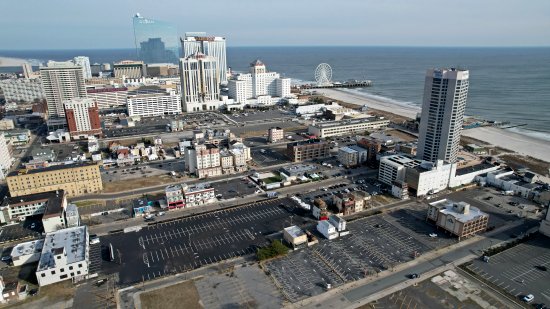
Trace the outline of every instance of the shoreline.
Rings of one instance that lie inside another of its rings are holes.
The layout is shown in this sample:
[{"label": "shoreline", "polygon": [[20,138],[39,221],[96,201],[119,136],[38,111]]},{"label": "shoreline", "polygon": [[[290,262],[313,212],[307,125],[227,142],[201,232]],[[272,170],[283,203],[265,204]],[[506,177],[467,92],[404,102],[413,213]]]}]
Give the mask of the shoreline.
[{"label": "shoreline", "polygon": [[[499,128],[493,127],[479,127],[477,128],[463,130],[463,135],[469,137],[474,138],[487,143],[491,145],[511,150],[521,155],[530,156],[550,163],[550,144],[548,140]],[[377,99],[358,93],[353,93],[344,90],[328,89],[321,89],[317,91],[324,96],[331,99],[345,102],[351,104],[361,106],[365,105],[369,108],[395,114],[404,117],[414,119],[420,111],[420,107],[409,106],[404,104]]]},{"label": "shoreline", "polygon": [[30,63],[27,60],[19,58],[6,57],[0,56],[0,67],[14,67],[21,66],[25,63]]}]

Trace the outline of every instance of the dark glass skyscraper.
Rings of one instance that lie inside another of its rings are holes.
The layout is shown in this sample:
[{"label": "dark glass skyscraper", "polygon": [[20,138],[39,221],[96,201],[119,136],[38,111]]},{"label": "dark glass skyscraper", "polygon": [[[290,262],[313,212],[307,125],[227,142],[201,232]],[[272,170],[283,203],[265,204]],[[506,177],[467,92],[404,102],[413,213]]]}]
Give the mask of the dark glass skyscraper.
[{"label": "dark glass skyscraper", "polygon": [[144,18],[139,13],[134,16],[133,21],[136,50],[138,58],[146,63],[178,63],[179,55],[179,43],[176,28],[171,24],[166,22]]}]

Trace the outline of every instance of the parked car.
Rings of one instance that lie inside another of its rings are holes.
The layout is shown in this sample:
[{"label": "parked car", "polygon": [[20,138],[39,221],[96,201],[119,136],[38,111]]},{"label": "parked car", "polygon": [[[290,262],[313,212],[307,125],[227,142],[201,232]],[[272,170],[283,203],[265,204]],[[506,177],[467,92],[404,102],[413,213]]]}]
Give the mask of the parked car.
[{"label": "parked car", "polygon": [[534,295],[530,294],[526,295],[521,299],[525,302],[528,303],[529,303],[533,301],[534,299]]},{"label": "parked car", "polygon": [[438,235],[435,233],[431,233],[430,232],[429,237],[433,238],[436,238]]}]

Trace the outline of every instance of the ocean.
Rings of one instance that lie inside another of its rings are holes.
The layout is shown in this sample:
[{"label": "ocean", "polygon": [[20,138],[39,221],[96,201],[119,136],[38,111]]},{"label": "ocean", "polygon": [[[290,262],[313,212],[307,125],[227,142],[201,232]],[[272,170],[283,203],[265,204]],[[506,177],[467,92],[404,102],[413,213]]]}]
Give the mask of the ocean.
[{"label": "ocean", "polygon": [[[319,63],[328,63],[332,68],[333,81],[345,81],[350,79],[374,81],[372,87],[352,90],[380,99],[404,104],[420,106],[422,99],[425,73],[427,68],[438,67],[458,67],[470,70],[470,85],[466,114],[496,121],[507,121],[517,125],[526,124],[513,130],[516,132],[550,140],[550,48],[446,48],[424,47],[227,47],[227,64],[235,71],[246,71],[250,62],[256,59],[261,59],[270,71],[276,71],[299,82],[314,82],[314,70]],[[0,56],[28,59],[33,59],[44,62],[48,60],[66,60],[78,55],[89,56],[92,63],[114,62],[119,60],[135,58],[135,49],[118,49],[114,50],[70,50],[0,51]],[[8,72],[11,68],[0,68],[0,72]]]}]

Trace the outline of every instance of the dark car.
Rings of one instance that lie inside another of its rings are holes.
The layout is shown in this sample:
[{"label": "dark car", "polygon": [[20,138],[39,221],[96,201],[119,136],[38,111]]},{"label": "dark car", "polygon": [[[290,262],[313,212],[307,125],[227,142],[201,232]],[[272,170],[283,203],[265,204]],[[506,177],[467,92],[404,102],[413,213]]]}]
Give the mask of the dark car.
[{"label": "dark car", "polygon": [[416,279],[420,277],[420,275],[416,273],[413,273],[409,275],[409,278],[412,279]]},{"label": "dark car", "polygon": [[34,289],[30,290],[28,294],[31,296],[34,296],[38,294],[38,290],[37,289]]},{"label": "dark car", "polygon": [[538,268],[536,269],[543,271],[547,271],[547,266],[542,265],[538,265],[534,267]]}]

